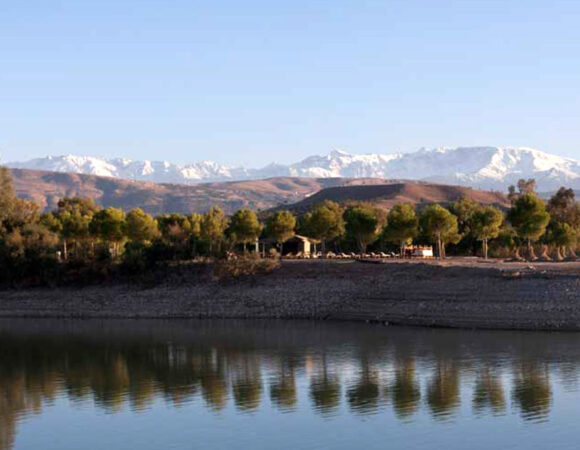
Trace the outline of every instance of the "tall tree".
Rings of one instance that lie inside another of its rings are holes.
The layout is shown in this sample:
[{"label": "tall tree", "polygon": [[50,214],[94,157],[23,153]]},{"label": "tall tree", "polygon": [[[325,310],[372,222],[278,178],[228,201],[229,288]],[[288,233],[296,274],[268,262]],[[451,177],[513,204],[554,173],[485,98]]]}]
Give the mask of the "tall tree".
[{"label": "tall tree", "polygon": [[449,211],[457,217],[458,227],[458,231],[464,236],[471,233],[474,223],[474,216],[480,209],[480,204],[471,198],[463,195],[458,201],[451,203]]},{"label": "tall tree", "polygon": [[11,214],[14,202],[16,198],[14,192],[12,180],[9,169],[8,168],[0,167],[0,232],[3,227],[3,223]]},{"label": "tall tree", "polygon": [[385,239],[389,242],[397,243],[400,247],[401,257],[403,254],[403,249],[406,244],[410,244],[418,232],[418,219],[414,208],[411,204],[406,203],[394,205],[387,215],[387,224],[383,231]]},{"label": "tall tree", "polygon": [[22,228],[24,225],[36,223],[40,220],[40,206],[31,201],[14,197],[9,214],[5,219],[3,223],[5,228],[9,231],[13,230],[17,228]]},{"label": "tall tree", "polygon": [[179,213],[171,213],[169,214],[164,214],[158,217],[157,218],[158,228],[163,239],[167,242],[178,245],[183,245],[190,232],[191,224],[187,217]]},{"label": "tall tree", "polygon": [[150,215],[146,213],[140,208],[135,208],[128,213],[125,220],[125,234],[131,242],[149,242],[155,239],[159,234],[158,226],[156,220]]},{"label": "tall tree", "polygon": [[78,253],[78,243],[86,241],[90,238],[89,225],[93,216],[99,209],[92,199],[87,199],[79,197],[66,197],[59,200],[57,210],[55,214],[56,219],[60,222],[60,231],[63,247],[63,255],[65,260],[68,259],[68,243],[73,242],[75,251]]},{"label": "tall tree", "polygon": [[575,194],[573,190],[562,187],[551,197],[547,205],[547,210],[550,215],[552,221],[560,223],[567,223],[573,228],[580,232],[580,203],[577,202],[575,198]]},{"label": "tall tree", "polygon": [[519,179],[517,183],[517,191],[515,185],[510,185],[508,189],[508,199],[513,203],[521,196],[527,194],[535,194],[536,184],[536,180],[531,178],[527,180],[523,179]]},{"label": "tall tree", "polygon": [[203,220],[203,215],[197,213],[193,213],[188,216],[189,225],[191,236],[195,239],[199,239],[201,236],[201,232]]},{"label": "tall tree", "polygon": [[488,207],[479,208],[474,214],[472,218],[472,227],[471,231],[476,238],[483,243],[482,244],[485,259],[488,259],[488,240],[498,237],[503,221],[503,213],[498,209],[492,206],[486,206]]},{"label": "tall tree", "polygon": [[228,232],[231,238],[234,243],[243,244],[244,252],[246,251],[246,244],[255,243],[259,237],[263,227],[258,220],[257,215],[252,211],[248,209],[240,209],[234,213],[229,222]]},{"label": "tall tree", "polygon": [[228,225],[228,221],[222,209],[218,207],[213,207],[203,216],[203,220],[201,224],[201,236],[209,242],[209,250],[212,255],[220,246],[224,239],[224,234]]},{"label": "tall tree", "polygon": [[527,241],[528,247],[528,254],[531,259],[536,259],[532,243],[538,240],[545,232],[550,219],[550,215],[546,210],[544,202],[533,193],[528,193],[522,195],[517,198],[508,213],[508,219],[514,228],[519,237]]},{"label": "tall tree", "polygon": [[265,234],[276,242],[279,248],[281,257],[283,253],[283,243],[295,234],[296,220],[295,216],[289,211],[278,211],[271,216],[266,220]]},{"label": "tall tree", "polygon": [[458,231],[461,236],[460,246],[461,250],[467,253],[470,249],[473,254],[476,254],[479,246],[478,238],[473,233],[474,224],[473,222],[475,213],[481,208],[481,205],[470,197],[464,195],[458,200],[450,204],[449,211],[457,217],[458,225]]},{"label": "tall tree", "polygon": [[194,257],[196,256],[202,234],[203,215],[198,213],[191,213],[187,218],[189,225],[189,235],[188,246],[191,256]]},{"label": "tall tree", "polygon": [[347,235],[353,238],[357,244],[361,255],[365,253],[368,245],[372,243],[377,239],[380,228],[380,223],[377,217],[375,209],[368,205],[361,204],[349,207],[344,213],[345,225]]},{"label": "tall tree", "polygon": [[513,256],[514,260],[518,261],[523,259],[520,255],[519,249],[520,247],[520,240],[510,223],[505,221],[500,228],[499,234],[495,241],[504,249],[513,252]]},{"label": "tall tree", "polygon": [[106,208],[96,213],[93,217],[90,224],[90,229],[91,233],[103,241],[112,244],[114,257],[118,255],[118,250],[120,242],[124,239],[126,227],[125,226],[125,215],[122,210],[114,208]]},{"label": "tall tree", "polygon": [[437,204],[431,204],[424,209],[420,215],[420,225],[425,234],[429,236],[437,245],[439,259],[445,257],[445,244],[458,241],[460,237],[458,230],[457,218],[446,209]]},{"label": "tall tree", "polygon": [[[576,245],[578,241],[578,232],[566,222],[553,222],[551,221],[547,229],[547,243],[555,245],[556,251],[556,258],[559,260],[565,259],[563,254],[567,248],[573,249]],[[572,251],[572,256],[574,256],[574,251]]]},{"label": "tall tree", "polygon": [[341,236],[345,233],[345,223],[343,217],[343,211],[339,204],[329,200],[325,200],[324,202],[316,205],[304,218],[304,225],[307,235],[320,240],[322,248],[323,255],[326,255],[326,242],[331,241]]}]

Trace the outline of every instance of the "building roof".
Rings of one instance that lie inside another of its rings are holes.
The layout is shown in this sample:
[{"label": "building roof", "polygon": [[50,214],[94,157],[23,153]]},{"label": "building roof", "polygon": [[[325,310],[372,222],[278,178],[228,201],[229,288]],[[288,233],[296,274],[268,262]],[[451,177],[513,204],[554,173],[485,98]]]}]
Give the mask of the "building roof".
[{"label": "building roof", "polygon": [[[285,241],[283,242],[285,243],[295,241],[305,242],[309,242],[312,244],[320,244],[321,241],[319,240],[296,234]],[[275,243],[274,239],[270,238],[264,238],[259,240],[259,242],[264,243]]]}]

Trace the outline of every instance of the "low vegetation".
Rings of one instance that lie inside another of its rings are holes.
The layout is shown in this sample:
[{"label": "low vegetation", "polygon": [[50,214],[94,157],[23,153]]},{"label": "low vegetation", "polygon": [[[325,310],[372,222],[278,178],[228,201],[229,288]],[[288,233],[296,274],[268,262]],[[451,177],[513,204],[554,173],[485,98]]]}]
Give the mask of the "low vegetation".
[{"label": "low vegetation", "polygon": [[214,263],[213,272],[214,278],[219,280],[230,279],[235,279],[248,276],[267,274],[281,266],[277,259],[265,258],[261,258],[255,254],[246,254],[238,257],[228,258],[219,260]]},{"label": "low vegetation", "polygon": [[41,214],[39,205],[15,197],[9,170],[0,168],[0,283],[15,285],[48,284],[74,279],[91,280],[105,279],[113,273],[142,274],[164,264],[203,259],[216,261],[215,274],[216,278],[244,276],[254,273],[265,273],[275,268],[277,263],[251,256],[259,239],[272,244],[271,248],[262,248],[263,256],[284,255],[284,243],[296,234],[319,240],[323,254],[330,248],[334,252],[401,251],[406,244],[434,245],[437,257],[444,258],[446,254],[521,258],[536,259],[538,250],[543,260],[575,259],[580,233],[580,207],[571,189],[562,188],[546,202],[536,195],[533,180],[523,180],[509,190],[510,208],[506,211],[493,206],[482,205],[465,196],[449,205],[430,204],[419,210],[410,204],[396,204],[388,212],[372,204],[361,202],[348,202],[341,204],[328,200],[313,205],[310,210],[298,217],[287,211],[279,211],[263,217],[263,222],[251,209],[240,209],[229,218],[218,206],[213,206],[204,214],[163,214],[155,218],[138,208],[126,212],[113,208],[101,208],[88,198],[62,198],[54,211]]}]

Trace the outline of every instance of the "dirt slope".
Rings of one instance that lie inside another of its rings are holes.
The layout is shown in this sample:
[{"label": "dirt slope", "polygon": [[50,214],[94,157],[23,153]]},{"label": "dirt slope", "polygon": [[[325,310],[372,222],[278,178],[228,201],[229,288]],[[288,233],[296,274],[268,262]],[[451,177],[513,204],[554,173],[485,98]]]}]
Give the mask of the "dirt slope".
[{"label": "dirt slope", "polygon": [[492,204],[502,207],[508,207],[509,203],[505,194],[497,192],[478,190],[460,186],[452,186],[409,181],[403,182],[393,182],[388,184],[343,186],[326,188],[307,198],[287,207],[297,213],[305,212],[315,204],[327,200],[343,203],[351,201],[361,201],[370,202],[387,210],[397,203],[407,202],[419,206],[432,202],[444,204],[457,200],[464,195],[484,204]]}]

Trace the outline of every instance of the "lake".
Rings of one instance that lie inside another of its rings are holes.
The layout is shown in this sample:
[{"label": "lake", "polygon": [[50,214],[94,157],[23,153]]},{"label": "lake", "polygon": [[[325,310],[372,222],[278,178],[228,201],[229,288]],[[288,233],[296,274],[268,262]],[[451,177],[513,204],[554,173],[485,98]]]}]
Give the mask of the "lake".
[{"label": "lake", "polygon": [[560,333],[424,329],[337,322],[144,320],[62,320],[0,319],[0,449],[91,449],[250,448],[254,449],[339,448],[406,448],[485,449],[490,448],[561,449],[578,447],[580,408],[580,333]]}]

